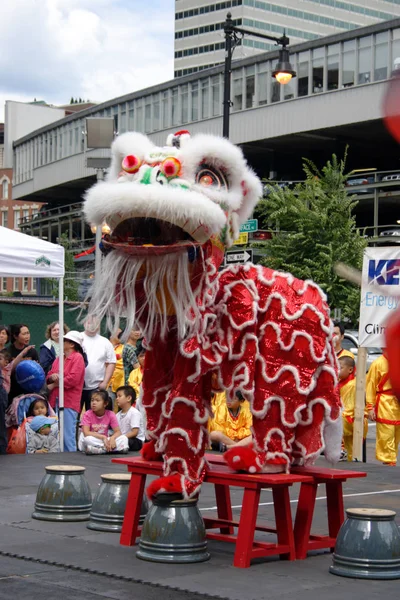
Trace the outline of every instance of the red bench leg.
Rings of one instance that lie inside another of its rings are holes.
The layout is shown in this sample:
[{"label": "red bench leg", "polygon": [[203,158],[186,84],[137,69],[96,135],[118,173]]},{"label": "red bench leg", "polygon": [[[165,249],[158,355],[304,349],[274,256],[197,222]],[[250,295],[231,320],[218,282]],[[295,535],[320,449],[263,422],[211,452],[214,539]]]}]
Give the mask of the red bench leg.
[{"label": "red bench leg", "polygon": [[146,474],[132,474],[128,492],[128,495],[120,539],[120,544],[126,546],[132,546],[135,544],[138,533],[138,528],[142,502],[146,479]]},{"label": "red bench leg", "polygon": [[290,560],[295,560],[296,556],[294,538],[290,502],[289,489],[287,485],[286,487],[272,488],[273,496],[277,538],[278,544],[289,545],[289,553],[280,554],[280,558],[287,558]]},{"label": "red bench leg", "polygon": [[[344,512],[343,497],[342,482],[338,480],[334,481],[326,482],[327,506],[328,517],[329,535],[332,538],[336,539],[338,533],[341,526],[344,521]],[[332,552],[335,548],[331,548]]]},{"label": "red bench leg", "polygon": [[315,505],[318,484],[314,483],[302,483],[300,489],[298,503],[295,520],[294,531],[294,536],[296,551],[296,559],[305,559],[307,555],[309,541],[310,537]]},{"label": "red bench leg", "polygon": [[[224,484],[215,484],[215,494],[217,506],[218,518],[224,519],[232,521],[232,513],[230,491],[229,486]],[[233,534],[234,530],[233,526],[220,527],[220,534]]]},{"label": "red bench leg", "polygon": [[247,568],[250,566],[251,558],[251,552],[253,545],[256,522],[260,495],[260,489],[245,489],[244,492],[241,512],[236,544],[236,548],[234,557],[233,566],[240,568]]}]

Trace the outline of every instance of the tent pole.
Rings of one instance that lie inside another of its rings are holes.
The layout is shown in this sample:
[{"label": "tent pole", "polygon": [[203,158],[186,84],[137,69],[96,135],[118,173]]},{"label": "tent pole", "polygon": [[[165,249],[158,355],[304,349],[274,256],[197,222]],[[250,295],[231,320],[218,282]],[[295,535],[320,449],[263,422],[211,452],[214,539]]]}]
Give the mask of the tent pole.
[{"label": "tent pole", "polygon": [[64,325],[64,278],[60,276],[59,281],[59,319],[60,341],[59,366],[59,415],[60,437],[60,447],[62,453],[64,450],[64,354],[63,347]]}]

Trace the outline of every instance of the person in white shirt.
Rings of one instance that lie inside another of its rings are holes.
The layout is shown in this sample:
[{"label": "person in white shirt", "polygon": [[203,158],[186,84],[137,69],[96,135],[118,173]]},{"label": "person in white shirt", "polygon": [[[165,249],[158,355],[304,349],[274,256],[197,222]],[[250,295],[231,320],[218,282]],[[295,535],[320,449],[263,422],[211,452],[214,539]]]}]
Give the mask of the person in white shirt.
[{"label": "person in white shirt", "polygon": [[87,356],[88,363],[85,372],[85,379],[81,401],[81,411],[84,405],[86,410],[90,410],[90,401],[92,393],[97,390],[107,390],[115,368],[116,358],[113,346],[109,340],[99,334],[100,325],[99,321],[90,316],[84,323],[84,331],[82,334],[83,346]]},{"label": "person in white shirt", "polygon": [[122,435],[126,436],[128,442],[129,450],[134,451],[140,451],[145,440],[145,434],[142,416],[138,409],[134,405],[136,398],[135,390],[130,386],[120,386],[116,392],[116,400],[120,410],[116,415]]}]

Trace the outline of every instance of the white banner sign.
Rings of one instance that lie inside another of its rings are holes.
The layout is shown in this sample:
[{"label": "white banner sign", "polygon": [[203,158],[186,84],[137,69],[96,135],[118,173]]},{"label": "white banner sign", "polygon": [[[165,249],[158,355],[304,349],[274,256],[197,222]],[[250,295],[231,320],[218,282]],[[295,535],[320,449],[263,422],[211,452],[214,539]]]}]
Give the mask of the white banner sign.
[{"label": "white banner sign", "polygon": [[361,298],[359,328],[359,345],[365,347],[384,347],[385,343],[384,339],[385,323],[388,317],[398,308],[400,309],[400,246],[392,247],[367,247],[364,252],[362,275]]}]

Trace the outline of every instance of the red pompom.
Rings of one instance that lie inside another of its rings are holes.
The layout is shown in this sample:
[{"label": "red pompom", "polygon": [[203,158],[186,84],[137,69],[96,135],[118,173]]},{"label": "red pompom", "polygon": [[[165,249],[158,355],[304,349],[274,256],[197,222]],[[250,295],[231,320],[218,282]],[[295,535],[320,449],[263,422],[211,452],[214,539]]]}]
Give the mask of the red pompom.
[{"label": "red pompom", "polygon": [[251,473],[261,472],[261,469],[256,460],[257,456],[251,444],[250,446],[239,446],[231,448],[225,452],[223,456],[228,465],[234,470],[239,471],[245,471]]},{"label": "red pompom", "polygon": [[157,452],[156,453],[155,446],[156,441],[152,440],[144,444],[141,450],[141,455],[144,460],[151,461],[157,461],[162,460],[162,455]]},{"label": "red pompom", "polygon": [[182,493],[181,476],[178,474],[168,476],[159,478],[155,480],[148,486],[147,491],[147,495],[150,500],[160,492],[169,493]]}]

